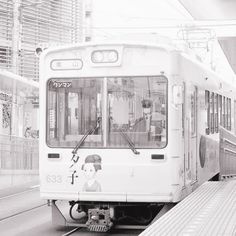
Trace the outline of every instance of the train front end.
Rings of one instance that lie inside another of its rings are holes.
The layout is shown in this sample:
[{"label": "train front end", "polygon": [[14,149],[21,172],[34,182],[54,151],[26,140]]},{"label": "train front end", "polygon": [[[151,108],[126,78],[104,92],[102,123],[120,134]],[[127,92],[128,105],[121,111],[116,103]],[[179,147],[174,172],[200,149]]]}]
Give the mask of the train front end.
[{"label": "train front end", "polygon": [[41,93],[40,102],[41,114],[44,114],[41,123],[46,132],[40,133],[40,164],[41,196],[51,201],[60,200],[69,201],[71,205],[70,214],[72,219],[79,222],[85,217],[87,226],[92,230],[100,229],[106,231],[116,222],[121,222],[126,218],[139,222],[136,215],[146,215],[141,223],[146,223],[151,220],[153,211],[152,206],[169,202],[179,201],[182,180],[180,164],[181,160],[175,152],[167,148],[170,142],[174,143],[177,150],[181,153],[181,141],[178,141],[178,135],[182,135],[181,130],[175,132],[172,137],[168,139],[168,129],[172,127],[168,123],[168,102],[169,84],[168,75],[165,71],[170,72],[170,53],[162,48],[128,45],[115,45],[94,45],[65,48],[48,51],[41,61]]}]

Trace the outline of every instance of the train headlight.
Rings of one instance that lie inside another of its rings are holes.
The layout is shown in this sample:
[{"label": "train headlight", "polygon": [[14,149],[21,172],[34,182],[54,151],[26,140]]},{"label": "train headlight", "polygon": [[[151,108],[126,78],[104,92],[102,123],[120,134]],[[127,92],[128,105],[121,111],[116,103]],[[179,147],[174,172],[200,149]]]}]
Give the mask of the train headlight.
[{"label": "train headlight", "polygon": [[116,62],[118,59],[118,53],[115,51],[110,51],[107,56],[108,58],[107,59],[112,62]]},{"label": "train headlight", "polygon": [[92,62],[95,63],[103,63],[104,61],[104,53],[101,51],[94,51],[92,54]]},{"label": "train headlight", "polygon": [[92,52],[91,59],[93,63],[114,63],[118,61],[118,52],[115,50],[97,50]]}]

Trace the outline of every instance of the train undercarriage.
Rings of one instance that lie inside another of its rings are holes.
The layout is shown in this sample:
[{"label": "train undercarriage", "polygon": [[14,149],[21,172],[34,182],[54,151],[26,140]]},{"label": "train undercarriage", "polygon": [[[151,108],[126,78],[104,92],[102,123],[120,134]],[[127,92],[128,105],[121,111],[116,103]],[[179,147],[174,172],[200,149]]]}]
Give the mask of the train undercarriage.
[{"label": "train undercarriage", "polygon": [[100,232],[106,232],[114,228],[119,229],[145,229],[149,225],[159,218],[176,204],[170,203],[98,203],[69,201],[70,206],[68,214],[63,214],[60,208],[56,202],[56,200],[53,200],[48,203],[52,208],[52,218],[53,224],[58,225],[69,226],[86,227],[89,231]]}]

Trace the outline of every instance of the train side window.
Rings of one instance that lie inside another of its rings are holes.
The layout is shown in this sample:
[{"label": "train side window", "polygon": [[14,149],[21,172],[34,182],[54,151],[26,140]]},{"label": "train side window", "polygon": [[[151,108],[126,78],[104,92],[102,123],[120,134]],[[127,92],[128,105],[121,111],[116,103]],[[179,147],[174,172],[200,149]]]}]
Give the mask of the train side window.
[{"label": "train side window", "polygon": [[218,94],[215,94],[215,132],[218,133],[219,131],[219,105]]},{"label": "train side window", "polygon": [[[184,135],[185,133],[184,134],[185,128],[185,113],[186,115],[185,110],[185,102],[183,102],[182,105],[182,137],[184,137]],[[185,101],[186,94],[185,93],[185,83],[183,83],[183,100]]]},{"label": "train side window", "polygon": [[219,122],[222,127],[223,124],[223,112],[222,99],[222,95],[219,95],[219,121],[221,122]]},{"label": "train side window", "polygon": [[226,109],[225,116],[225,127],[228,131],[228,109],[229,111],[228,106],[228,99],[226,96],[225,101],[225,111]]},{"label": "train side window", "polygon": [[214,105],[215,101],[214,94],[212,91],[210,99],[210,121],[211,133],[214,133],[214,126],[215,128],[214,117],[215,119],[214,115],[215,111],[214,113],[215,107]]},{"label": "train side window", "polygon": [[224,100],[226,100],[224,96],[223,99],[223,127],[226,128],[226,101]]},{"label": "train side window", "polygon": [[228,130],[232,131],[231,130],[231,100],[229,97],[228,102]]},{"label": "train side window", "polygon": [[207,118],[206,121],[206,134],[209,135],[210,133],[210,92],[206,90],[205,93],[205,104],[207,116],[205,117]]},{"label": "train side window", "polygon": [[236,100],[234,100],[234,131],[236,135]]}]

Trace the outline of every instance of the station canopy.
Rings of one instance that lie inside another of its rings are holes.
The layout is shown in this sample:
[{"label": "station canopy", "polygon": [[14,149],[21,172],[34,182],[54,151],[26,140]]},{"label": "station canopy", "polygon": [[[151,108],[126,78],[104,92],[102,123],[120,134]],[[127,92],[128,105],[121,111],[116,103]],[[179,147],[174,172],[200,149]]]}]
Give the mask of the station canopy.
[{"label": "station canopy", "polygon": [[0,70],[0,86],[1,90],[0,93],[4,93],[13,95],[20,96],[26,98],[32,97],[33,98],[38,98],[39,88],[38,82],[37,82],[23,78],[8,71],[4,70]]},{"label": "station canopy", "polygon": [[235,55],[236,47],[236,0],[197,0],[199,1],[193,0],[178,0],[192,16],[195,20],[200,21],[207,21],[211,24],[213,24],[216,28],[217,37],[220,45],[226,57],[235,74],[236,72],[236,53]]}]

